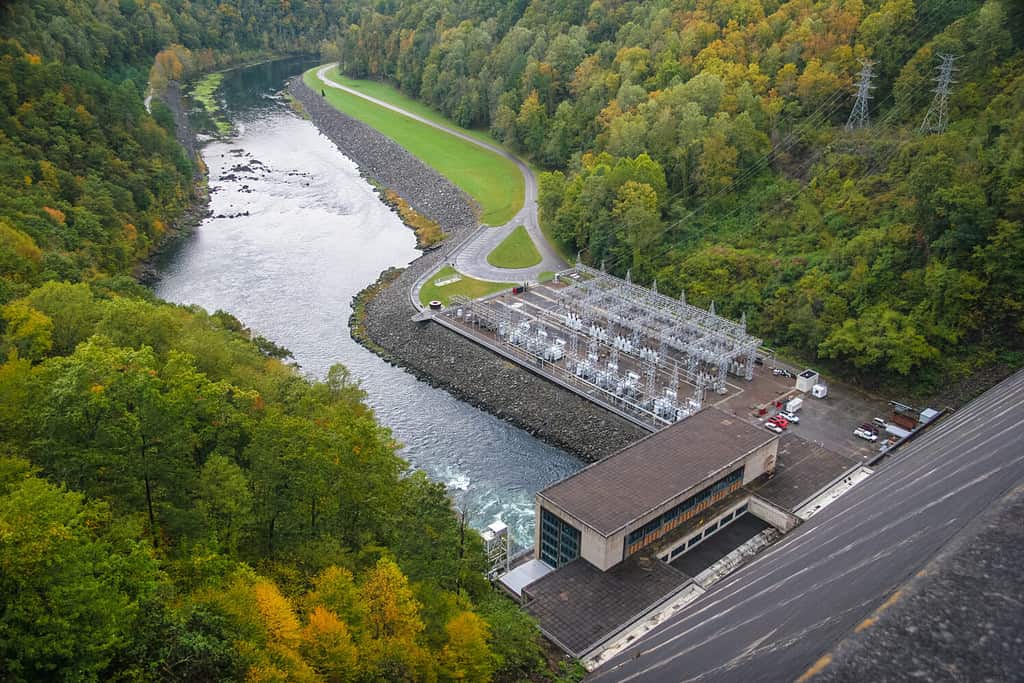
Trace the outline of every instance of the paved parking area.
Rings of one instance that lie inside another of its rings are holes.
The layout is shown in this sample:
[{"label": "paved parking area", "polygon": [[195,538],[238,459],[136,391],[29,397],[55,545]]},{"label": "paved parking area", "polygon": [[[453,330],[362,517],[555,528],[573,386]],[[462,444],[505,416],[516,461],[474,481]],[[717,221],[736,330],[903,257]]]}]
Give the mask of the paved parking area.
[{"label": "paved parking area", "polygon": [[[760,423],[775,413],[773,407],[763,416],[757,416],[758,408],[799,396],[805,400],[799,413],[800,423],[788,425],[787,433],[793,433],[810,442],[858,462],[863,462],[877,455],[880,442],[871,443],[853,435],[853,431],[860,423],[869,422],[876,416],[886,420],[891,413],[887,401],[872,397],[842,383],[825,380],[829,390],[827,398],[819,399],[803,394],[795,389],[795,379],[773,375],[771,369],[772,361],[766,361],[765,365],[755,367],[755,381],[747,383],[730,377],[730,384],[736,384],[739,390],[714,402],[714,406],[753,422]],[[795,373],[798,369],[789,367]]]},{"label": "paved parking area", "polygon": [[853,435],[853,431],[860,423],[869,422],[876,416],[887,420],[890,415],[890,407],[886,401],[874,399],[841,384],[830,382],[828,395],[826,399],[805,398],[800,414],[801,423],[789,426],[793,432],[806,440],[823,446],[842,455],[852,456],[864,461],[878,454],[880,442],[869,442]]}]

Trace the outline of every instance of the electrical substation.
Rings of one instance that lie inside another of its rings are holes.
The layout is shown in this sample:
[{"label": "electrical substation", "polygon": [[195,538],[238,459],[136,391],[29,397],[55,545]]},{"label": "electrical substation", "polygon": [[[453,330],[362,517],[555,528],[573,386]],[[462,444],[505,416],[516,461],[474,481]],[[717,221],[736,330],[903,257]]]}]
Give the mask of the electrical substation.
[{"label": "electrical substation", "polygon": [[508,291],[476,300],[456,296],[434,320],[533,370],[653,432],[701,410],[709,392],[723,396],[730,393],[729,377],[750,381],[761,340],[746,333],[745,318],[735,323],[716,314],[713,303],[708,311],[686,303],[684,294],[677,299],[658,293],[656,283],[649,289],[632,283],[628,272],[624,280],[580,263],[558,274],[551,283]]}]

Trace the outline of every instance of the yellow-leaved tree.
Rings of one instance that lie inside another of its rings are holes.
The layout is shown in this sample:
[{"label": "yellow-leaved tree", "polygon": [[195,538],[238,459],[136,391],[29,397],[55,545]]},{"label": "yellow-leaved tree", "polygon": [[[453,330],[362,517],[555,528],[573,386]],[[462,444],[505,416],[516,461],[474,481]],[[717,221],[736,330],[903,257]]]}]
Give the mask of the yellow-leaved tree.
[{"label": "yellow-leaved tree", "polygon": [[276,681],[317,681],[321,680],[300,654],[302,636],[300,623],[292,605],[273,582],[243,569],[226,588],[213,593],[207,598],[233,619],[242,636],[234,645],[248,664],[246,680],[251,682]]},{"label": "yellow-leaved tree", "polygon": [[463,611],[450,620],[446,626],[448,641],[440,653],[442,675],[447,679],[459,681],[470,681],[476,683],[490,680],[497,664],[495,655],[491,652],[488,642],[490,632],[488,624],[478,615],[469,611]]},{"label": "yellow-leaved tree", "polygon": [[331,683],[345,683],[355,680],[358,674],[358,649],[354,643],[348,626],[333,612],[321,606],[317,606],[310,612],[306,626],[302,631],[300,649],[306,660],[322,678]]},{"label": "yellow-leaved tree", "polygon": [[361,666],[366,677],[392,681],[436,681],[436,668],[433,656],[418,642],[425,625],[420,616],[420,604],[415,598],[405,575],[393,560],[382,557],[373,569],[368,572],[360,586],[360,604],[365,620],[360,646]]}]

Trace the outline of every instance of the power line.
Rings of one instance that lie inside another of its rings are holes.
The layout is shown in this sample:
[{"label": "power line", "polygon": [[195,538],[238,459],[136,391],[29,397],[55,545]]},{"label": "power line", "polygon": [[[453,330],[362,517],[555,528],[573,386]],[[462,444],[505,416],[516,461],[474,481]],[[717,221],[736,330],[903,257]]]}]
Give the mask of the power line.
[{"label": "power line", "polygon": [[[822,122],[827,121],[842,105],[843,90],[838,90],[802,121],[795,122],[793,129],[776,145],[730,182],[712,195],[704,198],[701,203],[679,218],[665,225],[665,232],[673,230],[705,211],[718,198],[736,187],[748,178],[758,173],[780,156],[804,140],[818,123],[814,120],[821,116]],[[938,27],[929,25],[929,21],[939,16],[944,5],[948,5],[953,0],[937,0],[935,5],[914,19],[912,32],[907,41],[913,44],[936,31]],[[902,145],[895,145],[893,150],[885,156],[884,160],[877,159],[859,177],[875,172],[878,168],[887,164],[899,150]],[[739,202],[733,210],[717,218],[721,221],[730,219],[748,206]],[[900,106],[895,106],[879,121],[885,125],[895,119]],[[804,183],[795,193],[785,198],[786,202],[791,202],[808,189],[809,183]],[[838,156],[819,173],[825,173],[839,162]],[[894,98],[895,92],[892,88],[878,105]],[[666,203],[680,196],[685,192],[678,192],[666,198]],[[815,160],[806,165],[808,170]]]},{"label": "power line", "polygon": [[958,57],[951,54],[940,54],[941,64],[936,67],[940,74],[934,79],[938,84],[933,90],[935,95],[919,129],[920,133],[942,133],[948,125],[948,101],[951,85],[956,82],[952,78],[956,69],[954,62]]},{"label": "power line", "polygon": [[869,102],[872,97],[870,92],[873,87],[870,82],[873,76],[872,69],[875,62],[869,59],[859,59],[862,68],[858,75],[857,92],[855,103],[845,126],[846,131],[865,128],[870,125]]}]

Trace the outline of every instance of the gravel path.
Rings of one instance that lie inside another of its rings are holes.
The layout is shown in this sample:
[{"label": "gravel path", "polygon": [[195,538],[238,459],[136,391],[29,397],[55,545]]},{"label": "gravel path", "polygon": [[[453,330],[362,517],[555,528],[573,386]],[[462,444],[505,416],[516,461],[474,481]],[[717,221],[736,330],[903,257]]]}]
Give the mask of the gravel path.
[{"label": "gravel path", "polygon": [[[366,305],[365,332],[386,360],[406,368],[420,379],[444,389],[463,400],[500,417],[542,439],[575,454],[585,460],[595,460],[632,443],[646,434],[639,428],[558,387],[520,367],[502,359],[474,343],[432,322],[414,323],[410,319],[416,312],[407,292],[422,274],[451,260],[450,246],[425,253]],[[437,221],[450,236],[444,243],[456,244],[477,228],[477,220],[468,197],[392,141],[366,125],[340,113],[296,77],[290,84],[290,93],[301,102],[314,124],[348,157],[355,161],[364,175],[397,192],[418,211]]]}]

